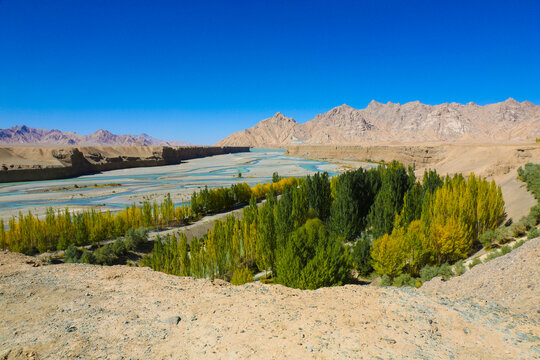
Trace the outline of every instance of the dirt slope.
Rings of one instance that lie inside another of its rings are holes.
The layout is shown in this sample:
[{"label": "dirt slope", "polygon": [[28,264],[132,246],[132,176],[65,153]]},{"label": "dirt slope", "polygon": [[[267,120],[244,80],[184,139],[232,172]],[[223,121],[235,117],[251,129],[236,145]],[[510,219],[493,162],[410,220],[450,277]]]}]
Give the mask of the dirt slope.
[{"label": "dirt slope", "polygon": [[421,288],[424,293],[445,295],[457,298],[462,297],[472,296],[490,301],[494,301],[510,309],[515,312],[524,314],[540,322],[540,238],[529,241],[517,249],[506,255],[476,266],[462,276],[453,278],[445,282],[438,278],[432,280],[424,284]]},{"label": "dirt slope", "polygon": [[[540,324],[530,317],[512,312],[496,303],[482,300],[433,296],[414,289],[380,288],[354,285],[305,291],[255,283],[237,287],[220,281],[197,280],[166,275],[146,268],[108,267],[73,264],[39,266],[33,258],[4,252],[0,254],[0,358],[85,359],[107,358],[112,359],[244,359],[375,359],[530,359],[540,356]],[[529,280],[538,283],[539,278],[537,270]],[[511,291],[513,282],[505,281]]]}]

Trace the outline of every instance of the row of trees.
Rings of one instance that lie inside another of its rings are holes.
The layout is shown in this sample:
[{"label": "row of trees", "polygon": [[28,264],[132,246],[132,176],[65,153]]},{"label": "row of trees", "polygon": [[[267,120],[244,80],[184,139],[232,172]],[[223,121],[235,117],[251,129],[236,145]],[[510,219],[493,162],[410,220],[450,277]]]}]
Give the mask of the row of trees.
[{"label": "row of trees", "polygon": [[[279,200],[271,187],[264,203],[259,207],[253,194],[249,206],[245,207],[241,219],[231,215],[224,220],[215,222],[212,230],[203,238],[194,238],[188,246],[185,235],[172,236],[156,241],[153,252],[143,260],[143,264],[164,272],[184,276],[219,278],[228,280],[241,278],[249,279],[246,273],[250,274],[254,271],[271,271],[275,282],[294,287],[313,289],[320,287],[344,283],[349,275],[350,264],[348,251],[341,240],[331,235],[322,221],[316,217],[318,213],[314,206],[323,204],[323,198],[330,199],[330,184],[327,174],[318,174],[298,181],[298,186],[285,188]],[[322,187],[319,192],[310,191],[317,183]]]},{"label": "row of trees", "polygon": [[394,277],[404,272],[417,277],[421,268],[427,265],[437,265],[454,262],[471,254],[474,248],[480,246],[479,235],[489,229],[494,229],[500,226],[506,217],[501,190],[494,182],[490,183],[471,174],[467,180],[461,175],[457,175],[452,178],[447,177],[443,185],[434,189],[424,185],[415,184],[405,195],[403,208],[395,218],[393,231],[378,238],[373,244],[371,252],[374,268],[378,273]]},{"label": "row of trees", "polygon": [[174,204],[169,194],[161,203],[145,201],[140,207],[134,204],[118,212],[100,212],[93,209],[76,212],[48,209],[44,219],[40,219],[29,212],[25,215],[21,212],[18,217],[12,217],[8,222],[6,231],[4,222],[0,218],[0,248],[28,254],[39,253],[52,250],[65,249],[70,245],[82,246],[116,238],[123,235],[128,229],[141,227],[152,228],[159,228],[186,224],[206,214],[229,210],[241,204],[248,202],[252,195],[259,199],[264,197],[269,191],[279,192],[288,187],[295,186],[296,178],[287,178],[274,183],[262,185],[258,184],[251,188],[247,183],[235,184],[229,188],[203,189],[192,194],[192,201],[188,204]]},{"label": "row of trees", "polygon": [[244,208],[242,220],[230,215],[223,221],[217,221],[205,237],[193,239],[189,245],[185,238],[168,238],[156,242],[154,252],[143,261],[154,269],[174,274],[227,279],[237,283],[245,281],[256,271],[271,271],[274,281],[283,285],[307,289],[346,283],[352,267],[365,274],[375,269],[379,274],[394,277],[404,273],[418,275],[422,267],[456,261],[469,255],[477,244],[480,233],[499,226],[505,218],[504,205],[500,188],[471,174],[467,180],[460,175],[443,179],[434,171],[426,171],[421,182],[417,181],[412,168],[406,169],[399,163],[395,162],[374,169],[350,171],[330,179],[326,173],[296,180],[296,186],[286,188],[278,200],[271,185],[263,204],[258,207],[253,192],[249,207]]}]

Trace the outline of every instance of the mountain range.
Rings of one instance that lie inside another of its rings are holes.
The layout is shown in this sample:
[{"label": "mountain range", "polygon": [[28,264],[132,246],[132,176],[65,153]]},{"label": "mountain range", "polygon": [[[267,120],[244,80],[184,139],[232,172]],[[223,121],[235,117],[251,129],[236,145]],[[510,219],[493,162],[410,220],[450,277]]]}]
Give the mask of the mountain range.
[{"label": "mountain range", "polygon": [[80,135],[73,132],[65,132],[55,129],[51,130],[31,128],[24,125],[22,126],[16,126],[6,129],[0,129],[0,145],[18,145],[73,146],[129,146],[134,145],[151,146],[156,145],[161,146],[165,145],[176,146],[188,146],[193,144],[181,142],[166,142],[162,140],[154,138],[146,134],[134,135],[117,135],[105,130],[99,130],[89,135]]},{"label": "mountain range", "polygon": [[403,104],[389,102],[385,104],[373,101],[364,109],[356,109],[344,104],[301,124],[279,112],[250,128],[233,134],[220,141],[215,145],[224,146],[251,146],[255,147],[298,144],[348,145],[381,142],[407,142],[492,141],[527,140],[540,137],[540,107],[528,101],[518,102],[511,98],[503,102],[481,106],[471,102],[467,104],[447,103],[431,106],[416,101]]}]

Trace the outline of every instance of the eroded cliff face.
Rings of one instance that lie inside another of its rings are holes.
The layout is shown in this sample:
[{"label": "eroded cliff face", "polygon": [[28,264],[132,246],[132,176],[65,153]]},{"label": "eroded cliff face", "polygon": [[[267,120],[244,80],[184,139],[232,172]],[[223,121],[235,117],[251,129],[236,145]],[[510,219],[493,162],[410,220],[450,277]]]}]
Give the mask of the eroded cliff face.
[{"label": "eroded cliff face", "polygon": [[10,182],[57,179],[74,177],[103,171],[139,167],[146,167],[179,164],[181,161],[190,159],[216,155],[249,151],[249,147],[179,147],[157,146],[128,146],[124,147],[0,147],[0,182]]},{"label": "eroded cliff face", "polygon": [[395,160],[400,162],[407,166],[412,165],[425,167],[438,162],[443,158],[447,150],[446,146],[434,146],[424,145],[420,146],[408,145],[384,145],[362,146],[309,145],[290,145],[286,147],[288,155],[297,156],[311,158],[348,160],[360,161],[389,162]]}]

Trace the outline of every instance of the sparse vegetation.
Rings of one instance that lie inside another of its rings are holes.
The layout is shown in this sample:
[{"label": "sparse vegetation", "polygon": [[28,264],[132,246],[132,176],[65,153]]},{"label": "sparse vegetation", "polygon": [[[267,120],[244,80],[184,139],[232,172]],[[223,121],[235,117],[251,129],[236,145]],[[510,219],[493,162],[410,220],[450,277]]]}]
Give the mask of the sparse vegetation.
[{"label": "sparse vegetation", "polygon": [[479,257],[475,257],[471,262],[469,265],[469,268],[473,268],[473,267],[482,263],[482,262]]},{"label": "sparse vegetation", "polygon": [[540,231],[539,229],[535,227],[530,231],[529,232],[527,236],[527,239],[532,239],[538,237],[540,237]]}]

